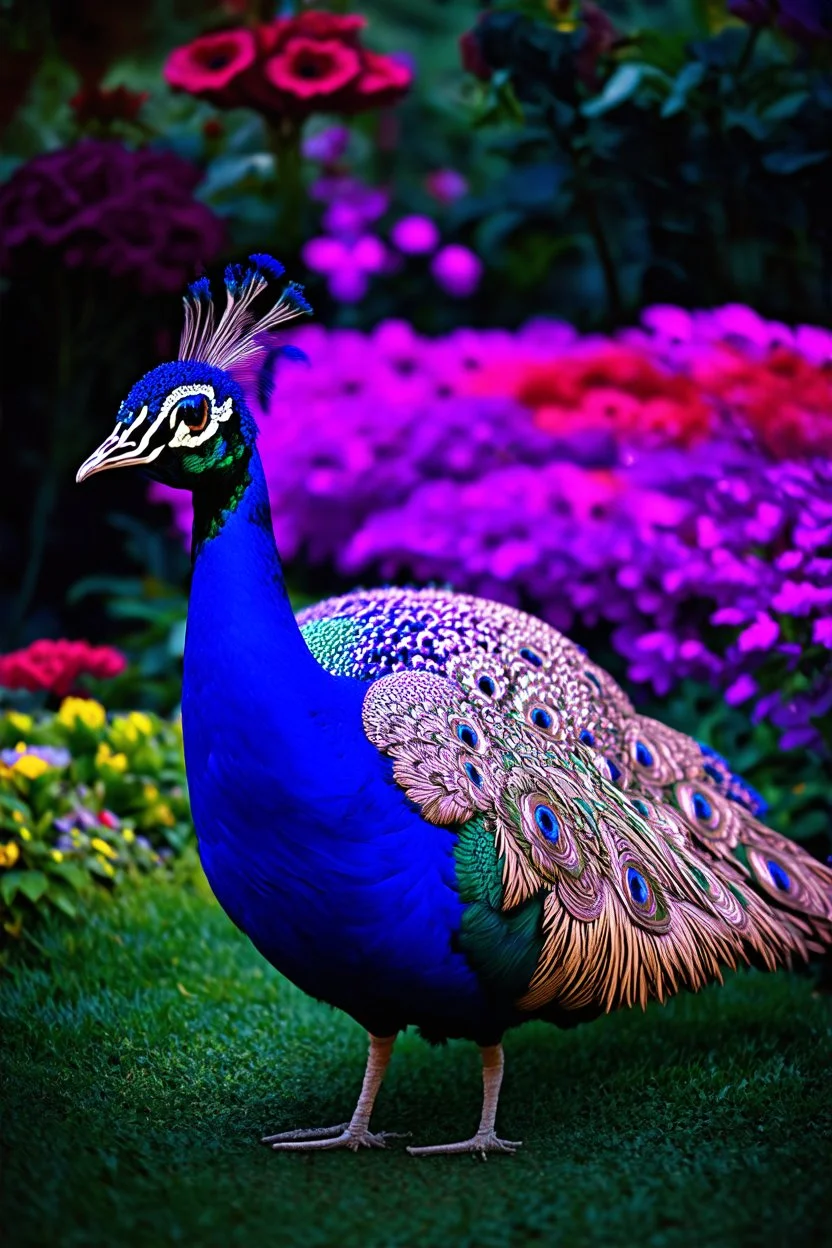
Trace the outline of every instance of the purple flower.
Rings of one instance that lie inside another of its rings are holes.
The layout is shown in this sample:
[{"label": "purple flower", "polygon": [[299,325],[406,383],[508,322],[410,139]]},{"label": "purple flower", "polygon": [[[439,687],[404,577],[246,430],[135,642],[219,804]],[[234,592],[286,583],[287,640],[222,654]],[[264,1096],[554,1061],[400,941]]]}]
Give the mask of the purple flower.
[{"label": "purple flower", "polygon": [[331,294],[337,301],[345,303],[360,301],[366,292],[370,275],[381,271],[385,266],[387,259],[386,249],[377,237],[368,234],[351,241],[324,236],[312,239],[304,246],[302,254],[304,262],[309,268],[326,276]]},{"label": "purple flower", "polygon": [[[774,724],[787,740],[823,746],[818,722],[832,693],[832,457],[807,453],[778,458],[754,440],[734,393],[708,389],[727,351],[750,385],[766,373],[774,352],[801,352],[807,384],[824,394],[824,331],[795,331],[735,306],[701,313],[665,307],[647,310],[641,328],[622,332],[616,339],[578,336],[570,326],[538,320],[518,331],[459,329],[443,338],[425,339],[403,320],[383,323],[370,334],[308,326],[294,336],[314,367],[281,373],[278,396],[280,419],[264,420],[260,443],[282,555],[334,568],[341,578],[371,583],[394,579],[449,582],[460,590],[529,606],[559,628],[605,623],[633,681],[664,692],[686,677],[724,687],[727,700]],[[307,262],[351,293],[363,288],[382,256],[373,246],[360,264],[355,239],[312,239]],[[655,387],[690,397],[710,410],[695,439],[678,441],[677,409],[669,405],[670,424],[645,438],[638,417],[655,409]],[[562,423],[525,394],[542,369],[548,378],[582,377],[581,387],[562,395]],[[154,497],[170,501],[183,534],[191,530],[189,495],[153,486]],[[623,426],[591,424],[610,407],[628,420]],[[797,406],[806,401],[800,389],[788,400]]]},{"label": "purple flower", "polygon": [[428,192],[442,204],[451,203],[464,196],[468,190],[468,182],[458,171],[448,168],[436,170],[429,174],[425,181]]},{"label": "purple flower", "polygon": [[438,226],[429,218],[424,216],[412,215],[399,220],[391,229],[391,239],[398,250],[405,254],[424,254],[432,252],[438,245],[440,237]]},{"label": "purple flower", "polygon": [[327,166],[333,165],[342,158],[346,151],[351,133],[347,127],[336,125],[325,129],[305,138],[302,144],[302,152],[304,157],[309,160]]},{"label": "purple flower", "polygon": [[0,758],[7,766],[11,766],[20,758],[27,755],[39,758],[52,767],[61,768],[68,766],[71,761],[71,755],[69,750],[63,747],[56,747],[40,745],[29,745],[22,751],[7,749],[0,752]]},{"label": "purple flower", "polygon": [[207,207],[193,199],[192,192],[201,177],[197,169],[171,152],[131,151],[112,141],[85,140],[71,147],[37,156],[19,168],[0,190],[0,266],[6,270],[30,264],[33,252],[51,251],[67,266],[101,269],[114,278],[123,278],[146,294],[179,289],[198,265],[215,259],[225,234],[221,223]]},{"label": "purple flower", "polygon": [[473,294],[479,285],[483,270],[482,262],[471,250],[461,244],[450,244],[438,251],[431,262],[431,270],[436,280],[445,292],[455,298],[465,298]]}]

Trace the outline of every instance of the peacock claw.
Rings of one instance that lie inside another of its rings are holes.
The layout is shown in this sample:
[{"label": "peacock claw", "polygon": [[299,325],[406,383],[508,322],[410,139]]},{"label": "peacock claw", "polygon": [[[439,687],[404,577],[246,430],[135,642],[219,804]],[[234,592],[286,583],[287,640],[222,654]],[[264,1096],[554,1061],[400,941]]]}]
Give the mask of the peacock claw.
[{"label": "peacock claw", "polygon": [[374,1133],[366,1129],[351,1129],[349,1123],[343,1123],[333,1127],[296,1130],[262,1138],[261,1142],[276,1151],[330,1150],[340,1148],[347,1148],[354,1152],[358,1151],[360,1147],[375,1148],[385,1148],[387,1140],[397,1138],[407,1138],[409,1133],[380,1132]]},{"label": "peacock claw", "polygon": [[485,1162],[488,1153],[499,1153],[514,1154],[518,1148],[522,1145],[521,1141],[504,1140],[498,1137],[494,1131],[477,1134],[469,1140],[442,1145],[418,1147],[408,1147],[407,1152],[412,1156],[422,1156],[463,1153],[472,1153],[480,1156]]}]

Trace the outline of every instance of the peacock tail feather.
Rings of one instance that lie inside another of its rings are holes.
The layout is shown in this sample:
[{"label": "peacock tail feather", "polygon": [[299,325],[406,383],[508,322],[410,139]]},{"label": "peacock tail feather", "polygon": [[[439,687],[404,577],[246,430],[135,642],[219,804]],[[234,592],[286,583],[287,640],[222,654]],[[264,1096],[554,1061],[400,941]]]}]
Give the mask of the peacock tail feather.
[{"label": "peacock tail feather", "polygon": [[298,618],[308,647],[326,670],[369,682],[362,709],[369,741],[392,760],[394,780],[426,821],[454,829],[457,876],[465,910],[460,940],[469,960],[495,999],[510,999],[522,1016],[583,1016],[667,996],[684,987],[695,990],[744,961],[771,969],[816,950],[832,939],[832,871],[759,821],[763,802],[720,757],[683,734],[637,714],[621,688],[578,647],[546,624],[511,607],[441,590],[392,589],[348,594],[305,611]]}]

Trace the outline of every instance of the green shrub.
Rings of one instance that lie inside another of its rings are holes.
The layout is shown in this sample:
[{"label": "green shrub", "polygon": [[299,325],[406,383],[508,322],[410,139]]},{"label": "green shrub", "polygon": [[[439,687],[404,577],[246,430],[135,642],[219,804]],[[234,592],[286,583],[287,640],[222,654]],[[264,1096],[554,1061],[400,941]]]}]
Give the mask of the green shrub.
[{"label": "green shrub", "polygon": [[35,912],[51,907],[74,917],[85,892],[93,883],[112,888],[133,872],[157,868],[192,839],[182,748],[181,723],[139,711],[108,717],[104,707],[93,699],[65,698],[57,712],[38,717],[9,710],[0,719],[0,939],[18,937]]}]

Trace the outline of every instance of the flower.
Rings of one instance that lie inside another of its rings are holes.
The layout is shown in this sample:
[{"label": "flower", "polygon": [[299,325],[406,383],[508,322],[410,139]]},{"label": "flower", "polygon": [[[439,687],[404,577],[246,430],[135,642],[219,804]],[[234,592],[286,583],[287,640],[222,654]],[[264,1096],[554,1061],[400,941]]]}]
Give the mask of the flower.
[{"label": "flower", "polygon": [[84,86],[69,101],[77,122],[83,126],[96,122],[106,125],[116,121],[135,122],[142,107],[149,97],[148,92],[135,92],[123,86],[110,89],[103,88],[98,85]]},{"label": "flower", "polygon": [[366,292],[369,276],[382,270],[386,262],[387,254],[384,246],[375,235],[366,234],[352,241],[326,236],[311,239],[303,246],[302,257],[307,267],[327,276],[330,293],[339,302],[355,302],[361,299]]},{"label": "flower", "polygon": [[21,750],[11,762],[7,755],[14,753],[10,751],[2,751],[3,762],[12,767],[13,772],[30,780],[35,780],[49,770],[50,766],[47,760],[32,751]]},{"label": "flower", "polygon": [[307,9],[293,17],[280,17],[251,31],[244,27],[202,37],[171,52],[165,67],[165,78],[174,89],[185,91],[223,107],[246,105],[272,118],[288,118],[300,122],[314,112],[327,111],[349,114],[394,104],[404,95],[413,80],[410,68],[394,58],[376,54],[364,48],[359,38],[366,21],[361,17]]},{"label": "flower", "polygon": [[95,764],[97,768],[109,768],[114,771],[123,772],[127,769],[128,763],[127,756],[122,752],[114,753],[110,746],[105,742],[101,742],[98,747],[95,758]]},{"label": "flower", "polygon": [[218,254],[225,234],[220,220],[191,194],[202,176],[196,168],[171,151],[131,150],[112,140],[85,139],[70,147],[39,155],[19,167],[0,190],[0,270],[29,269],[47,251],[67,267],[101,269],[113,278],[124,279],[145,294],[179,290],[198,264],[208,263]]},{"label": "flower", "polygon": [[431,270],[436,280],[445,292],[455,298],[465,298],[473,294],[479,285],[483,270],[482,262],[471,250],[461,244],[450,244],[438,250],[431,263]]},{"label": "flower", "polygon": [[427,175],[425,182],[428,192],[441,203],[446,204],[451,203],[465,195],[468,190],[468,183],[462,174],[455,170],[449,168],[436,170]]},{"label": "flower", "polygon": [[93,837],[90,841],[91,848],[106,858],[113,859],[117,858],[117,851],[108,843],[99,837]]},{"label": "flower", "polygon": [[92,699],[73,697],[67,697],[62,702],[56,716],[58,722],[73,730],[81,723],[95,732],[106,724],[106,712],[104,706]]},{"label": "flower", "polygon": [[120,673],[126,667],[126,659],[120,652],[109,647],[94,647],[83,641],[40,639],[24,649],[0,656],[0,684],[12,689],[25,689],[31,691],[46,690],[60,697],[70,691],[83,674],[102,679],[110,678]]},{"label": "flower", "polygon": [[16,842],[11,841],[4,845],[0,845],[0,869],[12,868],[18,860],[20,855],[19,847]]},{"label": "flower", "polygon": [[[515,332],[461,329],[442,338],[423,339],[404,321],[383,322],[370,335],[308,327],[295,336],[316,367],[284,372],[279,387],[280,420],[264,421],[259,441],[283,559],[328,566],[343,580],[449,582],[459,590],[528,606],[561,630],[605,622],[631,681],[665,692],[681,679],[692,678],[725,688],[727,700],[772,723],[789,743],[823,749],[819,722],[832,709],[832,456],[823,451],[831,335],[819,328],[778,326],[746,308],[731,306],[701,313],[665,307],[646,310],[641,328],[582,338],[568,325],[538,320]],[[762,398],[768,389],[794,412],[790,437],[778,437]],[[169,499],[183,535],[191,533],[190,499],[156,485],[152,497]]]},{"label": "flower", "polygon": [[254,35],[250,30],[242,28],[203,36],[173,51],[164,66],[164,77],[171,87],[200,97],[222,107],[233,107],[247,102],[246,94],[240,80],[245,71],[253,65],[258,55],[258,50]]},{"label": "flower", "polygon": [[358,51],[353,47],[336,40],[325,40],[297,37],[287,41],[278,55],[271,58],[264,65],[264,75],[267,80],[286,101],[284,111],[298,111],[303,115],[314,110],[316,104],[322,109],[337,103],[338,93],[359,77],[361,70],[361,62]]},{"label": "flower", "polygon": [[314,135],[303,138],[302,155],[308,160],[313,161],[327,167],[335,165],[345,153],[349,142],[350,132],[346,126],[330,126]]},{"label": "flower", "polygon": [[440,237],[438,227],[429,217],[412,215],[401,219],[391,228],[391,239],[398,250],[405,254],[423,254],[431,252],[437,247]]},{"label": "flower", "polygon": [[[472,74],[482,81],[489,81],[492,75],[492,69],[484,57],[478,36],[476,25],[474,28],[460,35],[458,42],[462,67],[467,72]],[[479,21],[483,21],[481,15]]]},{"label": "flower", "polygon": [[795,41],[810,44],[815,40],[824,40],[832,38],[832,14],[827,0],[728,0],[728,12],[753,26],[763,27],[775,24]]}]

